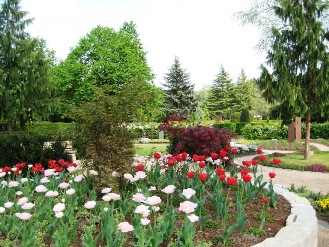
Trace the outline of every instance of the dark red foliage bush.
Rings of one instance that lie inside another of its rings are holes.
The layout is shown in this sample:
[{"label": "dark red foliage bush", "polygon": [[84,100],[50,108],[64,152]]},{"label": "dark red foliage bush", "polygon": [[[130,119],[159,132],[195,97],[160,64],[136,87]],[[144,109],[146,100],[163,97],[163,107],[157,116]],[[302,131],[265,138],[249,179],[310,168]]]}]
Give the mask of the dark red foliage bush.
[{"label": "dark red foliage bush", "polygon": [[173,115],[165,118],[162,124],[158,127],[159,129],[167,132],[170,140],[170,144],[168,150],[170,154],[176,155],[183,152],[187,152],[191,155],[195,154],[200,155],[205,155],[209,156],[212,152],[219,152],[219,148],[224,148],[225,146],[230,144],[231,138],[236,136],[235,132],[225,129],[220,129],[213,127],[201,126],[199,125],[195,126],[191,126],[185,127],[189,124],[187,120],[178,115]]},{"label": "dark red foliage bush", "polygon": [[199,126],[193,127],[188,127],[182,130],[180,134],[179,142],[175,149],[175,153],[180,153],[184,151],[188,152],[191,156],[191,154],[205,155],[209,155],[214,152],[219,152],[219,148],[223,148],[230,143],[231,138],[235,136],[235,133],[229,130],[223,129],[217,129],[213,127]]},{"label": "dark red foliage bush", "polygon": [[328,168],[325,165],[321,164],[313,164],[305,168],[306,171],[319,172],[328,172]]}]

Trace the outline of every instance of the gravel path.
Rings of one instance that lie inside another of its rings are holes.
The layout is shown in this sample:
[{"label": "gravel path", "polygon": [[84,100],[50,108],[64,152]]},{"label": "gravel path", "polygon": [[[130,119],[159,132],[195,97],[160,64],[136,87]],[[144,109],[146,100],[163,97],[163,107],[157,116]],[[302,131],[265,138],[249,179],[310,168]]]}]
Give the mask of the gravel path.
[{"label": "gravel path", "polygon": [[[279,166],[274,168],[272,167],[261,166],[260,164],[258,171],[260,175],[261,171],[264,176],[264,181],[269,181],[268,173],[273,171],[277,174],[273,181],[275,183],[283,186],[289,189],[292,184],[294,184],[296,188],[304,186],[314,192],[321,192],[325,194],[329,193],[329,173],[322,173],[305,171],[301,171],[286,169],[280,169]],[[242,164],[242,161],[245,160],[252,159],[256,155],[252,155],[248,156],[245,156],[234,159],[238,164]],[[325,145],[316,143],[310,143],[317,147],[321,151],[329,151],[329,147]],[[271,150],[262,150],[266,154],[270,154],[275,152],[286,153],[290,153],[293,151]]]}]

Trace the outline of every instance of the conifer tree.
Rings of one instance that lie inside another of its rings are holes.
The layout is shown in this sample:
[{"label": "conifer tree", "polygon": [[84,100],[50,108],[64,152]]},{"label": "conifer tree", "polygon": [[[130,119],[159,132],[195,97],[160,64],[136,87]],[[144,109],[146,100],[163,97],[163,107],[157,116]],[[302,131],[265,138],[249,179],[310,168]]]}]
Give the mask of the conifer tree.
[{"label": "conifer tree", "polygon": [[45,42],[41,40],[31,37],[25,30],[28,24],[32,23],[32,19],[25,19],[28,13],[21,10],[20,4],[20,0],[6,0],[1,4],[0,15],[0,123],[6,125],[8,132],[12,130],[15,123],[19,123],[21,126],[33,118],[40,117],[44,112],[49,110],[49,103],[52,103],[51,94],[53,87],[51,83],[50,76],[51,67],[54,61],[54,53],[47,50]]},{"label": "conifer tree", "polygon": [[233,113],[232,107],[234,104],[234,85],[232,84],[232,80],[229,76],[229,73],[225,70],[223,66],[221,65],[220,71],[213,83],[211,87],[207,105],[209,111],[212,116],[212,118],[216,118],[220,116],[225,117],[223,118],[229,119],[231,114]]},{"label": "conifer tree", "polygon": [[198,103],[194,96],[194,85],[190,80],[190,74],[186,72],[186,70],[182,68],[178,57],[176,56],[173,64],[169,70],[165,77],[165,81],[162,85],[164,88],[165,100],[164,107],[166,115],[179,114],[185,117],[189,116],[195,112]]},{"label": "conifer tree", "polygon": [[273,43],[267,57],[267,64],[272,67],[270,71],[264,66],[262,66],[262,74],[258,81],[260,88],[264,90],[263,94],[270,103],[279,104],[279,108],[280,112],[289,113],[291,117],[300,116],[305,117],[306,121],[305,151],[304,158],[307,159],[309,155],[310,132],[311,116],[315,109],[319,109],[323,114],[328,109],[329,93],[329,86],[328,82],[329,78],[329,64],[328,47],[326,44],[329,34],[324,30],[321,18],[328,8],[328,2],[319,0],[302,0],[298,1],[282,0],[275,3],[274,10],[276,15],[286,24],[286,28],[282,29],[273,28]]}]

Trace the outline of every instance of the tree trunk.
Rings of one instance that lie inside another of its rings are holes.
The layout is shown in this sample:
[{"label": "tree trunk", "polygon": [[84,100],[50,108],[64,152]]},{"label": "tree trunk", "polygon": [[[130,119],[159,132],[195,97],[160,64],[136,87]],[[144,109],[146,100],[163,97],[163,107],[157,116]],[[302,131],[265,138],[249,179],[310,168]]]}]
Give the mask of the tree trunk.
[{"label": "tree trunk", "polygon": [[306,161],[309,157],[310,140],[310,136],[311,122],[311,116],[310,111],[309,109],[306,117],[306,128],[305,141],[305,145],[304,158]]},{"label": "tree trunk", "polygon": [[8,132],[12,132],[13,128],[13,121],[10,119],[9,118],[7,126],[7,130]]}]

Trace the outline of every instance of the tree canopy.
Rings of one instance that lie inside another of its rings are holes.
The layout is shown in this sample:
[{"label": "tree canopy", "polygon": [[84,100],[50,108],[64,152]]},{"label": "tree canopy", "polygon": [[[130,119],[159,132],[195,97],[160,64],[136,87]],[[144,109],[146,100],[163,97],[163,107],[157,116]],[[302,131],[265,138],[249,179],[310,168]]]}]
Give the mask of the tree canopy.
[{"label": "tree canopy", "polygon": [[47,50],[46,43],[42,40],[31,37],[25,30],[28,25],[32,23],[32,19],[25,19],[28,13],[21,10],[20,4],[20,0],[5,0],[1,6],[0,17],[0,111],[1,123],[6,126],[7,130],[11,131],[15,124],[23,125],[28,121],[43,117],[45,113],[50,111],[50,106],[55,102],[49,98],[52,96],[53,86],[51,75],[52,68],[54,61],[54,52]]},{"label": "tree canopy", "polygon": [[88,100],[95,87],[110,86],[111,90],[113,94],[121,90],[122,86],[130,83],[135,80],[151,82],[153,78],[151,70],[146,61],[146,54],[138,37],[135,24],[125,22],[118,31],[108,27],[97,26],[90,31],[85,37],[81,38],[77,46],[73,48],[65,60],[59,64],[55,71],[55,77],[59,94],[63,96],[66,103],[74,105],[82,101]]}]

